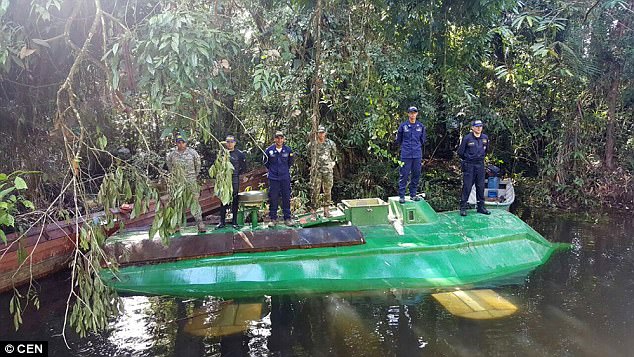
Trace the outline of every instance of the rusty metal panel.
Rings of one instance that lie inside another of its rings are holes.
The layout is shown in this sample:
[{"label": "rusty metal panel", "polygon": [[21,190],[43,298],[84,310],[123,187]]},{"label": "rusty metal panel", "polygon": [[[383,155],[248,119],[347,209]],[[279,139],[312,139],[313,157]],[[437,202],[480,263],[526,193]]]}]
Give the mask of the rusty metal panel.
[{"label": "rusty metal panel", "polygon": [[290,229],[279,230],[277,229],[266,229],[262,230],[237,232],[234,236],[234,251],[237,252],[275,251],[279,251],[293,248],[293,243],[294,239],[297,235],[297,231]]},{"label": "rusty metal panel", "polygon": [[170,238],[169,245],[163,245],[159,239],[137,239],[148,233],[143,231],[134,231],[128,232],[130,239],[125,239],[107,244],[104,248],[105,253],[122,266],[133,265],[153,264],[162,262],[247,252],[271,252],[302,248],[330,247],[360,244],[364,243],[363,235],[356,226],[335,226],[304,229],[275,229],[247,230],[232,232],[222,232],[192,235],[186,235]]},{"label": "rusty metal panel", "polygon": [[333,226],[331,227],[325,227],[305,229],[299,230],[298,233],[297,241],[293,242],[294,245],[304,248],[319,247],[352,245],[365,243],[364,239],[362,234],[356,226]]}]

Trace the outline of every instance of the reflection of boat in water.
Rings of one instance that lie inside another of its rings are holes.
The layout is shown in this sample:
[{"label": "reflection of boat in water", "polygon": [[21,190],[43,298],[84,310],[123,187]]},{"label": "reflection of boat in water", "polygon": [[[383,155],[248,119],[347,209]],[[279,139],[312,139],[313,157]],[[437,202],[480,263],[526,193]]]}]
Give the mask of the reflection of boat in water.
[{"label": "reflection of boat in water", "polygon": [[255,301],[249,302],[240,302],[228,301],[215,304],[207,304],[194,309],[193,314],[187,318],[184,327],[184,331],[194,336],[221,337],[245,332],[250,325],[262,319],[264,311],[263,303]]},{"label": "reflection of boat in water", "polygon": [[[515,192],[511,179],[505,179],[499,180],[499,186],[495,195],[490,192],[494,189],[488,188],[488,178],[485,182],[484,196],[485,198],[485,206],[488,208],[494,208],[503,209],[508,211],[515,198]],[[468,200],[468,204],[475,205],[477,202],[476,197],[475,186],[473,186]]]},{"label": "reflection of boat in water", "polygon": [[125,232],[112,236],[105,247],[106,253],[120,264],[118,272],[102,271],[102,278],[111,286],[123,293],[201,297],[206,296],[236,297],[293,293],[367,290],[393,288],[400,289],[437,289],[481,285],[490,281],[526,274],[546,262],[559,245],[550,243],[516,216],[502,210],[496,210],[490,216],[478,215],[461,216],[456,212],[437,213],[423,200],[398,204],[398,197],[390,197],[388,203],[376,198],[344,201],[339,207],[345,214],[344,222],[328,222],[316,227],[268,228],[261,224],[236,230],[227,228],[206,234],[195,234],[193,230],[171,238],[168,246],[163,246],[158,238],[148,239],[147,231]]}]

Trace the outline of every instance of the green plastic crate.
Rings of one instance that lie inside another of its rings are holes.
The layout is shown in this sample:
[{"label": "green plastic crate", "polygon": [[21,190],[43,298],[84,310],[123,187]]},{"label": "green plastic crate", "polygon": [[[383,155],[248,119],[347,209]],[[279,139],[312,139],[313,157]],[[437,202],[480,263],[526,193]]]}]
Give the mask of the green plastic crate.
[{"label": "green plastic crate", "polygon": [[342,204],[347,220],[354,225],[361,226],[387,224],[389,223],[388,216],[388,210],[389,204],[381,199],[379,198],[365,198],[363,199],[341,200]]}]

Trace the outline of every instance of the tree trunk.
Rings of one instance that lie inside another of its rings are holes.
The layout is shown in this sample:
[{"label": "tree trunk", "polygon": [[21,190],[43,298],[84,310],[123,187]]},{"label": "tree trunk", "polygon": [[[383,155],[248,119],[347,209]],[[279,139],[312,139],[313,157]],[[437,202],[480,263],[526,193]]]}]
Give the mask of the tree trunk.
[{"label": "tree trunk", "polygon": [[614,70],[612,74],[610,86],[608,94],[608,110],[607,117],[606,136],[605,157],[604,161],[607,169],[612,170],[614,169],[614,152],[615,142],[614,133],[616,117],[616,111],[617,101],[620,93],[619,91],[619,87],[621,67],[619,63],[614,62],[613,65]]},{"label": "tree trunk", "polygon": [[[614,135],[617,112],[617,106],[620,95],[620,86],[621,76],[624,64],[623,56],[613,53],[612,57],[610,83],[608,95],[608,113],[606,130],[605,165],[607,169],[612,170],[615,168],[614,157],[615,139]],[[632,21],[632,16],[627,16],[621,21],[617,20],[612,37],[611,43],[616,47],[616,51],[622,51],[623,49],[621,42],[625,31],[630,29]],[[629,0],[629,12],[634,8],[634,0]]]},{"label": "tree trunk", "polygon": [[[317,0],[316,4],[314,17],[315,25],[314,54],[314,74],[312,88],[312,113],[311,117],[312,127],[310,138],[310,141],[313,143],[311,153],[310,152],[311,160],[310,177],[312,183],[316,170],[316,161],[317,157],[316,150],[316,144],[317,131],[320,120],[320,94],[322,85],[322,81],[320,68],[321,46],[321,30],[322,0]],[[312,201],[311,204],[315,204]]]}]

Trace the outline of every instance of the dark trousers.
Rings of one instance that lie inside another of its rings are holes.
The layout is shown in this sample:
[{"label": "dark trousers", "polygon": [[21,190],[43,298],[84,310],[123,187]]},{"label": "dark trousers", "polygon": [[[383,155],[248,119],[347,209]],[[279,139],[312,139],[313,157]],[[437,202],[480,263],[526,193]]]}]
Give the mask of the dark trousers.
[{"label": "dark trousers", "polygon": [[421,174],[421,158],[409,158],[400,160],[405,164],[399,168],[399,188],[398,192],[400,197],[404,197],[406,192],[406,187],[411,174],[411,180],[409,183],[409,188],[410,196],[413,197],[415,196],[418,188],[419,181]]},{"label": "dark trousers", "polygon": [[484,162],[462,162],[463,180],[463,185],[460,203],[460,209],[467,209],[467,202],[473,186],[474,184],[476,188],[477,208],[484,208],[484,191],[485,173]]},{"label": "dark trousers", "polygon": [[270,207],[269,216],[271,220],[277,220],[277,214],[279,198],[281,196],[282,200],[281,204],[283,213],[284,220],[291,218],[290,204],[291,190],[291,185],[290,180],[273,180],[269,179],[269,201]]},{"label": "dark trousers", "polygon": [[[234,176],[232,179],[233,195],[231,204],[232,220],[232,224],[237,224],[237,217],[239,201],[238,199],[239,187],[239,178]],[[226,217],[226,211],[229,206],[229,204],[226,205],[222,204],[220,210],[220,222],[224,224]]]}]

